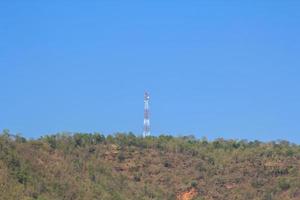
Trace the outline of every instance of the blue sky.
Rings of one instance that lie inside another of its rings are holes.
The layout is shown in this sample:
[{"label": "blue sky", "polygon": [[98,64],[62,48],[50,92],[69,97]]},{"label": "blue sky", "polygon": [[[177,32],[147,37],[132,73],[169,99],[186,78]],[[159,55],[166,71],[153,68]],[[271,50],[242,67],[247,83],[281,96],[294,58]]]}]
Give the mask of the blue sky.
[{"label": "blue sky", "polygon": [[238,139],[257,139],[265,141],[284,139],[300,144],[300,2],[294,1],[220,1],[71,1],[36,1],[0,1],[0,129],[8,128],[15,133],[20,133],[27,137],[35,137],[60,131],[72,131],[112,133],[118,131],[132,131],[141,135],[143,118],[143,92],[149,90],[151,97],[151,114],[152,134],[157,135],[163,133],[178,135],[194,134],[198,137],[205,136],[212,139],[220,137]]}]

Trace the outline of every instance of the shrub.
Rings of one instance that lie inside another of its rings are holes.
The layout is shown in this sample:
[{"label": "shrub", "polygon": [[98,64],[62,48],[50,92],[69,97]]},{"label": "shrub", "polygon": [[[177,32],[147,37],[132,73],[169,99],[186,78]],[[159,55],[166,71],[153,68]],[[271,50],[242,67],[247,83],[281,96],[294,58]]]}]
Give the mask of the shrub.
[{"label": "shrub", "polygon": [[197,183],[198,185],[197,181],[192,181],[191,183],[191,187],[195,187],[193,188],[197,187]]},{"label": "shrub", "polygon": [[282,190],[288,190],[290,188],[290,184],[288,180],[286,179],[280,179],[278,183],[279,188]]},{"label": "shrub", "polygon": [[123,152],[121,151],[118,155],[117,157],[119,162],[123,162],[126,158]]}]

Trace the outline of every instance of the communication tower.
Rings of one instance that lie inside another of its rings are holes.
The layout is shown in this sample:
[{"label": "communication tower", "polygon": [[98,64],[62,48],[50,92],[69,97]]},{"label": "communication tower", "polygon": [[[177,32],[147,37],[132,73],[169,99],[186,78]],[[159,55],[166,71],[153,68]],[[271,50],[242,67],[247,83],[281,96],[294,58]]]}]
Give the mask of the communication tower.
[{"label": "communication tower", "polygon": [[144,124],[143,137],[151,136],[150,135],[150,123],[149,108],[149,101],[150,97],[148,92],[145,92],[144,97]]}]

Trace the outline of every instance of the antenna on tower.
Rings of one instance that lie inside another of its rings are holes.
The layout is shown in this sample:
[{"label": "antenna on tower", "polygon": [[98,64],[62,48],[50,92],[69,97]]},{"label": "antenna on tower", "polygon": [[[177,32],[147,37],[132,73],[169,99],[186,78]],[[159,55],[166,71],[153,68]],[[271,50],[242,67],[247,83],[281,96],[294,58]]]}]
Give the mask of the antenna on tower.
[{"label": "antenna on tower", "polygon": [[150,135],[150,124],[149,109],[149,101],[150,97],[148,92],[145,92],[144,97],[144,126],[143,137],[151,136]]}]

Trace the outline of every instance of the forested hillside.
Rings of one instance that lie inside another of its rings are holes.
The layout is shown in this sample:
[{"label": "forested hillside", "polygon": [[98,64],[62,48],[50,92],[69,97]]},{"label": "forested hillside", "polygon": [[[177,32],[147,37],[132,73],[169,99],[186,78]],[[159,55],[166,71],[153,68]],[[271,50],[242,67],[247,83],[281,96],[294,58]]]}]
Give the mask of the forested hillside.
[{"label": "forested hillside", "polygon": [[220,139],[210,142],[205,139],[198,140],[191,136],[185,137],[179,137],[165,136],[141,138],[131,133],[105,136],[97,133],[90,134],[80,133],[63,133],[41,137],[40,139],[32,140],[26,139],[20,136],[11,136],[8,131],[4,131],[0,136],[0,200],[30,200],[34,199],[43,200],[91,200],[95,199],[106,200],[148,200],[152,199],[171,200],[220,200],[251,200],[279,200],[300,199],[300,147],[284,141],[265,143],[257,141],[237,141]]}]

